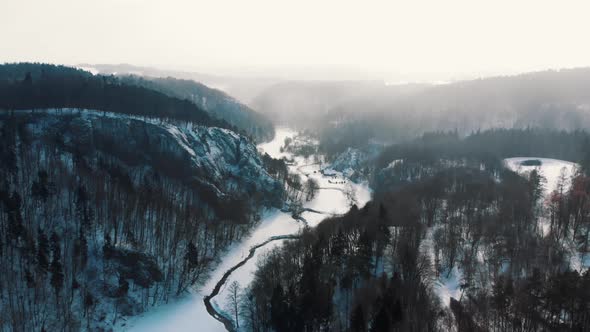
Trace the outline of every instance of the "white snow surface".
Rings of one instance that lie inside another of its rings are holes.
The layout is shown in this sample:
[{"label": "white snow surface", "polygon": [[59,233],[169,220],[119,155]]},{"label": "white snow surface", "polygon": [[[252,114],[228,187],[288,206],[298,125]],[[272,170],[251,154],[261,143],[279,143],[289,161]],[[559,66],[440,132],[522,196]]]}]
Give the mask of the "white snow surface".
[{"label": "white snow surface", "polygon": [[[548,197],[554,190],[559,190],[558,185],[562,172],[565,179],[563,189],[564,193],[568,190],[571,185],[571,179],[578,170],[579,165],[575,163],[561,160],[544,158],[526,157],[518,157],[514,158],[509,158],[504,160],[506,166],[510,169],[521,174],[537,169],[540,173],[547,180],[544,189],[544,199],[546,202]],[[590,267],[590,255],[585,255],[577,250],[575,244],[571,241],[565,244],[568,252],[569,250],[570,262],[570,268],[581,273]],[[548,235],[550,227],[550,222],[546,212],[539,215],[539,226],[544,236]],[[537,160],[541,161],[541,166],[524,166],[520,164],[527,160]]]},{"label": "white snow surface", "polygon": [[462,271],[455,266],[450,272],[450,274],[448,270],[442,272],[440,277],[435,286],[435,290],[437,294],[441,300],[444,306],[450,306],[450,299],[453,298],[459,300],[461,296],[461,283],[463,276]]},{"label": "white snow surface", "polygon": [[[264,241],[273,236],[295,234],[300,231],[304,224],[293,219],[290,214],[274,209],[264,213],[261,222],[246,239],[230,248],[212,273],[204,286],[184,298],[165,305],[161,305],[139,316],[133,317],[115,328],[116,331],[158,332],[163,331],[225,331],[224,326],[208,314],[203,301],[203,297],[209,294],[226,271],[246,257],[251,247]],[[319,171],[319,165],[312,164],[311,159],[307,160],[301,157],[293,157],[290,153],[279,151],[286,137],[293,137],[298,133],[288,128],[278,127],[273,140],[259,145],[258,149],[274,158],[286,157],[295,161],[289,168],[291,172],[298,172],[304,178],[311,177],[317,180],[321,188],[313,200],[303,206],[326,213],[322,214],[310,212],[303,212],[302,217],[306,219],[309,226],[314,227],[325,218],[333,214],[341,214],[348,211],[352,202],[361,208],[371,199],[371,192],[367,183],[355,183],[347,179],[340,173],[336,173],[336,178],[342,183],[329,183],[335,180],[331,177],[323,176]],[[227,295],[226,288],[234,281],[238,281],[242,289],[247,288],[252,281],[258,259],[260,257],[286,240],[272,242],[258,249],[253,257],[244,265],[232,273],[218,295],[212,300],[212,304],[221,310],[225,309]],[[345,192],[349,191],[354,198],[354,202],[349,201]]]},{"label": "white snow surface", "polygon": [[[566,178],[566,186],[564,190],[569,189],[569,179],[575,172],[578,167],[576,163],[556,159],[529,157],[516,157],[504,159],[506,167],[520,174],[537,169],[539,172],[547,181],[544,187],[545,196],[546,195],[557,189],[558,182],[562,171],[562,169]],[[528,160],[538,160],[541,162],[541,166],[525,166],[520,163]]]}]

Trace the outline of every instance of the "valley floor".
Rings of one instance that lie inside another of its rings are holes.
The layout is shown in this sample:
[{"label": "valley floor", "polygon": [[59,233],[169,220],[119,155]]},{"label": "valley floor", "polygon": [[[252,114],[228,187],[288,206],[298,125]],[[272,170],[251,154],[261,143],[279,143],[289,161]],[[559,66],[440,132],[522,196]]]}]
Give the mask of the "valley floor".
[{"label": "valley floor", "polygon": [[[275,236],[297,234],[305,224],[313,228],[327,216],[346,213],[352,204],[362,206],[371,199],[371,193],[367,183],[357,184],[345,178],[340,174],[325,176],[320,172],[320,165],[300,157],[296,157],[280,150],[285,138],[295,136],[296,132],[286,128],[277,128],[274,141],[259,145],[259,149],[276,159],[284,157],[295,160],[289,167],[290,172],[299,172],[302,177],[311,177],[317,181],[321,188],[313,199],[303,207],[309,209],[301,214],[306,223],[294,219],[291,214],[274,209],[264,213],[260,223],[245,240],[229,249],[219,264],[211,274],[204,286],[183,298],[171,303],[157,307],[141,315],[119,323],[115,330],[122,331],[211,331],[225,331],[224,326],[207,312],[203,298],[210,293],[225,272],[243,260],[248,254],[250,248]],[[256,251],[254,257],[232,273],[216,297],[211,301],[216,310],[222,312],[227,306],[228,286],[236,280],[242,289],[247,287],[252,280],[258,258],[287,240],[272,241]],[[335,181],[335,176],[340,181]]]}]

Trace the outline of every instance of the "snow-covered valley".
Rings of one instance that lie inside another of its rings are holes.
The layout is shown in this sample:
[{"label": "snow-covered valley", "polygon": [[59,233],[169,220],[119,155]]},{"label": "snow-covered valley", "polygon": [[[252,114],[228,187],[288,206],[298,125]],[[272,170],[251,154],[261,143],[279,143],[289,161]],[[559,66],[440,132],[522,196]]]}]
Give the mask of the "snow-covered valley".
[{"label": "snow-covered valley", "polygon": [[[313,227],[326,217],[346,213],[352,204],[362,206],[371,199],[371,192],[367,183],[355,183],[347,179],[337,172],[325,172],[330,176],[321,174],[319,164],[314,164],[310,159],[295,156],[280,150],[286,137],[293,137],[298,133],[287,128],[277,128],[273,141],[259,145],[258,149],[274,158],[286,158],[294,161],[289,166],[289,172],[300,174],[303,178],[310,177],[318,182],[320,189],[312,200],[304,204],[305,211],[300,214],[304,221],[294,219],[290,213],[274,209],[265,212],[259,225],[241,242],[236,244],[229,249],[204,285],[184,298],[152,309],[117,326],[118,331],[192,331],[196,329],[204,331],[225,331],[224,325],[208,313],[203,298],[210,294],[225,273],[246,258],[251,248],[276,236],[295,235],[306,225]],[[252,279],[258,258],[288,239],[269,242],[256,250],[254,256],[232,273],[221,288],[219,294],[210,301],[219,313],[224,311],[227,306],[228,286],[235,281],[243,288],[247,288]]]}]

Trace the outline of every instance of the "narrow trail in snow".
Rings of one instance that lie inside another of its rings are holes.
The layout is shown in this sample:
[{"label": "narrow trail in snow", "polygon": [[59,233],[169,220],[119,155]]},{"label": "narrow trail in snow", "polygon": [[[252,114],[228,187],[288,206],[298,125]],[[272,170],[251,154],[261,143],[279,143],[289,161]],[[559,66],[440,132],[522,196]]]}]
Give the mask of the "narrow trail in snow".
[{"label": "narrow trail in snow", "polygon": [[211,299],[215,297],[220,291],[223,286],[232,273],[243,265],[254,256],[256,250],[274,241],[299,238],[299,236],[294,234],[290,234],[288,235],[280,235],[271,237],[265,241],[250,248],[248,256],[244,259],[225,272],[220,280],[219,280],[210,294],[204,297],[204,303],[209,314],[224,325],[225,329],[230,332],[235,332],[236,330],[233,325],[233,321],[216,310],[211,303]]}]

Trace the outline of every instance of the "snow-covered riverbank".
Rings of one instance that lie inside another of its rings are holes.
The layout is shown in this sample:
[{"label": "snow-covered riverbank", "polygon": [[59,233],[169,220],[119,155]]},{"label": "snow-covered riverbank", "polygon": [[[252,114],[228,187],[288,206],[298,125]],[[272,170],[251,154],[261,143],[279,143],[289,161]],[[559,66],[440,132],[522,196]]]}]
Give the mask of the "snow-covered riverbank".
[{"label": "snow-covered riverbank", "polygon": [[[250,248],[267,240],[271,237],[298,233],[304,224],[292,218],[291,214],[275,210],[265,212],[261,222],[248,237],[228,250],[221,262],[211,274],[205,285],[198,290],[182,299],[169,304],[160,306],[137,317],[132,318],[123,326],[119,326],[118,331],[225,331],[223,324],[208,314],[203,301],[204,296],[209,295],[224,273],[244,259],[249,253]],[[306,203],[303,207],[323,212],[317,213],[309,211],[303,212],[301,216],[306,220],[308,225],[312,227],[316,225],[328,215],[345,213],[350,208],[351,200],[359,206],[363,206],[372,197],[367,183],[358,184],[352,182],[338,174],[327,176],[322,175],[318,165],[312,165],[311,159],[307,160],[301,157],[294,157],[289,153],[280,151],[286,137],[295,137],[296,132],[286,128],[277,128],[275,137],[273,141],[259,145],[259,149],[276,159],[284,157],[294,160],[294,164],[289,166],[289,170],[294,173],[298,172],[303,177],[311,177],[318,181],[321,188],[312,201]],[[243,289],[250,284],[259,257],[286,240],[279,240],[271,242],[257,249],[253,257],[231,274],[217,296],[210,301],[219,310],[226,308],[227,286],[236,280]],[[335,176],[341,181],[334,181]]]}]

